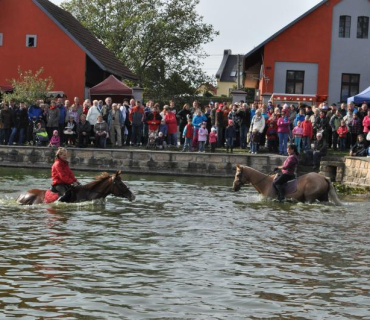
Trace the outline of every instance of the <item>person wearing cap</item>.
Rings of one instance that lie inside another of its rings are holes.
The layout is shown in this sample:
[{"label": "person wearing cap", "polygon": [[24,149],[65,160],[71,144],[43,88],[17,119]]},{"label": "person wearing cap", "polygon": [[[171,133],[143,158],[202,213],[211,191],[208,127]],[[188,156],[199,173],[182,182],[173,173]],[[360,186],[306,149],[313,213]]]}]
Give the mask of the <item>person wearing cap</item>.
[{"label": "person wearing cap", "polygon": [[232,154],[233,152],[234,141],[236,138],[236,132],[233,121],[234,120],[228,120],[228,125],[225,130],[226,148],[227,152],[229,152],[229,148]]},{"label": "person wearing cap", "polygon": [[316,134],[316,140],[314,144],[314,149],[305,151],[306,156],[307,154],[308,162],[313,165],[313,169],[317,169],[319,167],[321,158],[327,154],[327,145],[326,141],[323,137],[323,134],[319,132],[319,133]]}]

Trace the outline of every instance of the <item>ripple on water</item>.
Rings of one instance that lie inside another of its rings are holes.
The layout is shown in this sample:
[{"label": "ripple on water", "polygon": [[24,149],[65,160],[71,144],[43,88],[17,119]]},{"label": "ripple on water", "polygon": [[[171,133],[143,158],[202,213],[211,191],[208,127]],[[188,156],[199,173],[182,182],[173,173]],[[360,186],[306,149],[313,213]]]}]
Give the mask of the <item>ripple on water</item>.
[{"label": "ripple on water", "polygon": [[[15,204],[16,195],[27,185],[48,188],[48,175],[45,171],[9,170],[1,169],[3,195],[0,199],[1,224],[0,229],[0,291],[0,316],[24,319],[54,318],[73,319],[210,319],[282,318],[303,319],[366,319],[370,305],[369,265],[370,264],[368,202],[349,202],[342,208],[319,205],[279,205],[262,199],[249,186],[238,193],[231,191],[231,180],[188,178],[127,176],[131,188],[138,195],[134,203],[111,197],[102,203],[44,205],[21,207]],[[79,172],[79,180],[86,182],[92,179],[91,175]]]}]

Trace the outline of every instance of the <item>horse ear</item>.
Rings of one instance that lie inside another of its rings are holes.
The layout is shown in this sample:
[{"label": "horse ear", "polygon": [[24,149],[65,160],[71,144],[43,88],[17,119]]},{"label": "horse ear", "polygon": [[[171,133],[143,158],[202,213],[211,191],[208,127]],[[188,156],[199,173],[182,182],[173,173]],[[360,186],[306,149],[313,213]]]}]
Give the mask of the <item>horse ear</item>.
[{"label": "horse ear", "polygon": [[117,170],[116,176],[120,176],[122,172],[120,169],[118,172]]},{"label": "horse ear", "polygon": [[236,168],[239,169],[240,167],[240,165],[238,164],[236,164]]}]

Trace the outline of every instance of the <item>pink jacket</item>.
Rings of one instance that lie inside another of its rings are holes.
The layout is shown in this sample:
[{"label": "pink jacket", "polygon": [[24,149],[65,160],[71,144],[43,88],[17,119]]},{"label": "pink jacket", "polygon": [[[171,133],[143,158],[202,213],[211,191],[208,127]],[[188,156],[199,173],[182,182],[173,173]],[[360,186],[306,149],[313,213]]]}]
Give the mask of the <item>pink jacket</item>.
[{"label": "pink jacket", "polygon": [[209,143],[213,143],[217,142],[217,135],[216,133],[211,131],[211,133],[209,135]]},{"label": "pink jacket", "polygon": [[301,127],[296,126],[296,128],[295,126],[292,132],[294,136],[301,137],[303,136],[303,128]]},{"label": "pink jacket", "polygon": [[369,116],[365,116],[363,120],[363,123],[362,124],[364,128],[363,132],[366,133],[370,132],[369,131],[370,123],[370,118]]},{"label": "pink jacket", "polygon": [[277,122],[277,128],[278,126],[277,132],[280,133],[289,133],[290,126],[290,122],[289,118],[281,117],[280,117]]},{"label": "pink jacket", "polygon": [[208,134],[208,130],[205,128],[203,128],[201,127],[198,132],[198,141],[206,141],[207,139]]}]

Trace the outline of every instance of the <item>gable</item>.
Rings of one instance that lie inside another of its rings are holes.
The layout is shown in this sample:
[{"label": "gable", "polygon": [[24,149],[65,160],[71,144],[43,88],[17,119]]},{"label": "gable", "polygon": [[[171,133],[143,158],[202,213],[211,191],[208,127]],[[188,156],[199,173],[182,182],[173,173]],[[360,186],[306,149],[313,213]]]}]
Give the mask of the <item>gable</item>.
[{"label": "gable", "polygon": [[137,76],[134,74],[110,51],[87,29],[83,26],[68,12],[47,0],[32,0],[34,4],[38,7],[65,33],[101,68],[103,70],[123,78],[133,80],[137,80]]}]

